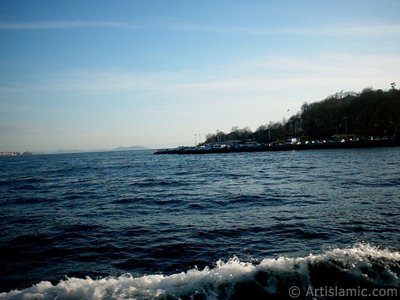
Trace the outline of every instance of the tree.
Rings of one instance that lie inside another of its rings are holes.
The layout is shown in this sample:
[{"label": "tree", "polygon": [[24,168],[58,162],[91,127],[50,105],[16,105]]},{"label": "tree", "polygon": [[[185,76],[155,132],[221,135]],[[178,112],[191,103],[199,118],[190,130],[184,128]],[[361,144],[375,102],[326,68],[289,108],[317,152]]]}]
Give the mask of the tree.
[{"label": "tree", "polygon": [[260,125],[254,133],[247,127],[240,129],[238,126],[232,127],[231,132],[227,134],[220,132],[216,134],[210,134],[206,136],[206,143],[215,142],[224,138],[224,140],[237,140],[244,141],[251,139],[261,143],[268,143],[275,141],[282,140],[289,136],[301,136],[307,139],[328,139],[335,135],[345,135],[345,133],[363,136],[398,135],[400,127],[400,90],[396,89],[396,84],[393,82],[390,90],[384,91],[379,89],[375,90],[371,87],[364,88],[361,93],[349,92],[342,92],[336,93],[319,102],[309,103],[305,102],[301,107],[301,111],[288,119],[281,122],[270,122],[266,125]]}]

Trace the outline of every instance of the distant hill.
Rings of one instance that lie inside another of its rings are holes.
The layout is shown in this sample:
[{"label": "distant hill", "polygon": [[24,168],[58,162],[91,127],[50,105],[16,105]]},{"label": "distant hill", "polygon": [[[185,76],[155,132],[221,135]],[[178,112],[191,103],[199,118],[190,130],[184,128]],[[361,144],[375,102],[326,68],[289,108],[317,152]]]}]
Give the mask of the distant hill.
[{"label": "distant hill", "polygon": [[103,152],[122,151],[132,151],[143,150],[147,150],[148,148],[141,146],[130,146],[126,147],[119,147],[111,149],[102,149],[84,150],[80,150],[76,149],[70,150],[66,150],[62,149],[52,152],[52,154],[66,154],[79,153],[98,152]]},{"label": "distant hill", "polygon": [[205,144],[228,141],[255,141],[259,143],[269,143],[275,141],[282,141],[289,137],[299,137],[306,140],[328,140],[332,138],[341,138],[349,136],[356,137],[382,137],[393,136],[398,137],[400,133],[400,89],[396,89],[396,84],[392,82],[390,90],[384,91],[380,89],[365,88],[361,93],[351,92],[340,92],[330,96],[323,100],[311,103],[304,103],[298,113],[280,122],[269,122],[269,124],[259,126],[257,130],[253,132],[247,127],[241,129],[237,127],[233,127],[230,133],[226,133],[219,131],[215,134],[207,134]]},{"label": "distant hill", "polygon": [[63,154],[76,153],[80,153],[85,151],[75,149],[71,150],[59,149],[61,150],[58,150],[51,153],[54,154]]},{"label": "distant hill", "polygon": [[148,148],[141,146],[132,146],[128,147],[118,147],[111,150],[109,151],[125,151],[140,150],[144,150],[148,149]]}]

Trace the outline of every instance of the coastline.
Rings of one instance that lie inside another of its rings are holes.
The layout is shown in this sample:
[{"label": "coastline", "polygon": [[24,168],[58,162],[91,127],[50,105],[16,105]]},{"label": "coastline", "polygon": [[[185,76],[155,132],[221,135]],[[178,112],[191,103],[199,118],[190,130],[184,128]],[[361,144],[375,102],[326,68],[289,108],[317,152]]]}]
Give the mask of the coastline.
[{"label": "coastline", "polygon": [[298,144],[262,145],[239,147],[228,147],[230,146],[220,147],[203,148],[199,147],[182,147],[171,149],[156,150],[155,155],[166,154],[175,154],[179,155],[186,154],[213,154],[228,153],[251,152],[263,152],[286,151],[316,150],[327,149],[341,149],[364,148],[387,147],[396,147],[400,146],[400,138],[391,138],[393,139],[379,140],[351,141],[337,142],[302,143]]}]

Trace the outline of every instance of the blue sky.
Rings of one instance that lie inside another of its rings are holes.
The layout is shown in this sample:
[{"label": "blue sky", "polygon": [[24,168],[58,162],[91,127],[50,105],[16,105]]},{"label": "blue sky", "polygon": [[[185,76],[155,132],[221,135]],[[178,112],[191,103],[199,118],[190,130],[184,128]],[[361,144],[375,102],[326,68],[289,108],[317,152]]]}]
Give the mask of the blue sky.
[{"label": "blue sky", "polygon": [[366,87],[389,89],[391,81],[400,84],[400,0],[334,1],[175,1],[171,0],[135,1],[13,1],[1,0],[0,5],[0,151],[53,151],[59,149],[92,149],[139,145],[155,148],[194,144],[194,134],[201,134],[203,141],[206,134],[219,130],[228,132],[233,126],[256,128],[271,121],[279,121],[298,111],[304,102],[315,102],[339,91],[359,91]]}]

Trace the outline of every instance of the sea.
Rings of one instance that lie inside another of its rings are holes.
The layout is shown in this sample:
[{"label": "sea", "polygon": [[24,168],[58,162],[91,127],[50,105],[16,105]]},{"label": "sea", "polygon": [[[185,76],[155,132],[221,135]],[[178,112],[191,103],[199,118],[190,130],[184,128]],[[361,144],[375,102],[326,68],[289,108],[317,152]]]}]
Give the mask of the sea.
[{"label": "sea", "polygon": [[133,151],[0,157],[0,299],[349,299],[400,299],[400,147],[389,148],[320,150],[277,152],[188,155],[153,155],[153,151]]}]

